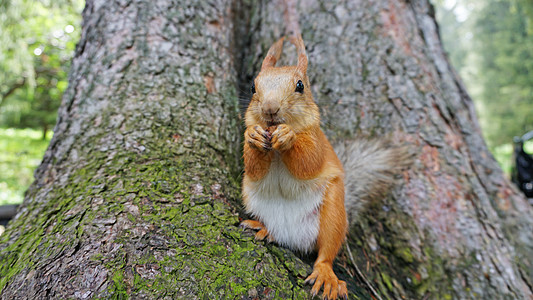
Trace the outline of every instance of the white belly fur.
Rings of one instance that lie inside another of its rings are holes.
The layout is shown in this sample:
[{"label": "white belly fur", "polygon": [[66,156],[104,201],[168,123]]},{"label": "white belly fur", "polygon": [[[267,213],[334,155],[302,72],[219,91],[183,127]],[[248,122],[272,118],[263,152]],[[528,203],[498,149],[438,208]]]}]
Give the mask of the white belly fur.
[{"label": "white belly fur", "polygon": [[292,176],[277,154],[271,164],[269,171],[265,177],[257,181],[249,181],[244,190],[248,200],[246,206],[247,211],[262,222],[266,227],[269,233],[280,245],[304,252],[313,251],[319,231],[319,208],[323,200],[324,193],[327,183],[324,179],[300,180]]}]

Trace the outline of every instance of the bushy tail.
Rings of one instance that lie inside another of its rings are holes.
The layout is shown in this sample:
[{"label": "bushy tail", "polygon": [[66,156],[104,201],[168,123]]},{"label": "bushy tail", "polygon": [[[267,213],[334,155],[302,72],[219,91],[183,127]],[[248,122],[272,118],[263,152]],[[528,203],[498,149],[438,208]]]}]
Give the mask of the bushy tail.
[{"label": "bushy tail", "polygon": [[364,208],[365,204],[386,196],[389,191],[403,170],[412,164],[413,156],[408,147],[396,145],[386,139],[382,140],[371,140],[361,139],[349,140],[336,144],[334,148],[345,169],[345,204],[350,224],[356,219],[359,212]]}]

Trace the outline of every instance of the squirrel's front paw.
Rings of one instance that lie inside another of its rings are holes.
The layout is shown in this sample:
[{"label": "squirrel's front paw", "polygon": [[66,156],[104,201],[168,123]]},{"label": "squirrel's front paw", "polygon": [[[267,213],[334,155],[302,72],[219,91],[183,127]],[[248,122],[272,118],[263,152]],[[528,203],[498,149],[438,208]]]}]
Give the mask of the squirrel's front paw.
[{"label": "squirrel's front paw", "polygon": [[251,126],[247,128],[244,135],[245,137],[245,142],[249,144],[252,147],[264,152],[270,151],[272,149],[271,138],[271,134],[267,131],[266,131],[258,125],[254,125],[256,126]]},{"label": "squirrel's front paw", "polygon": [[271,142],[272,148],[281,151],[286,151],[292,147],[296,139],[296,134],[289,125],[284,124],[280,124],[272,134]]}]

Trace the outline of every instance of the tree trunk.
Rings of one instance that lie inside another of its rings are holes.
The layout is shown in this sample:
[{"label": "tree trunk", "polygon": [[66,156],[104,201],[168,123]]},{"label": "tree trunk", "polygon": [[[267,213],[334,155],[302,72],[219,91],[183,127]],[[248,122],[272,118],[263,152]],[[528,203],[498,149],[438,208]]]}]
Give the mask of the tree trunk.
[{"label": "tree trunk", "polygon": [[[240,120],[237,100],[238,90],[247,89],[269,45],[284,33],[282,2],[228,1],[111,1],[87,0],[82,35],[71,69],[69,84],[60,109],[54,137],[16,218],[0,238],[0,287],[3,299],[52,298],[240,298],[307,298],[303,280],[309,272],[312,259],[302,258],[283,248],[254,241],[251,234],[238,229],[240,206]],[[529,205],[506,180],[482,140],[472,104],[460,82],[451,69],[442,50],[431,6],[426,0],[402,1],[383,0],[355,1],[302,1],[297,7],[310,61],[308,70],[314,95],[322,110],[323,127],[333,141],[350,140],[353,136],[390,137],[413,148],[417,160],[388,197],[370,204],[353,219],[346,249],[340,253],[335,269],[341,279],[347,280],[352,296],[392,298],[531,298],[533,249],[532,213]],[[373,285],[375,293],[363,290]],[[363,276],[357,276],[356,262]]]},{"label": "tree trunk", "polygon": [[208,299],[252,295],[274,298],[289,298],[302,292],[298,287],[310,268],[302,263],[290,263],[293,254],[285,250],[269,250],[238,228],[240,157],[240,123],[232,52],[234,8],[231,1],[174,2],[170,1],[88,1],[84,13],[83,31],[72,66],[68,89],[64,96],[53,138],[42,163],[35,174],[36,180],[27,193],[22,208],[1,239],[0,287],[3,299],[96,298],[165,298]]}]

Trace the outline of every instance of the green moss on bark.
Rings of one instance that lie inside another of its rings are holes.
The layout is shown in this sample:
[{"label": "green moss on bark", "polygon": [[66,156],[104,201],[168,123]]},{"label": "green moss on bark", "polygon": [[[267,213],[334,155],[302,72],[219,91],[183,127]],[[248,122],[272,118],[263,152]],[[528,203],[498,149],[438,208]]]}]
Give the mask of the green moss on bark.
[{"label": "green moss on bark", "polygon": [[[238,201],[239,191],[222,169],[214,167],[213,156],[198,157],[194,148],[189,155],[173,156],[173,149],[180,146],[161,139],[143,154],[123,152],[110,159],[105,154],[95,155],[81,168],[72,174],[73,183],[55,190],[49,194],[50,200],[39,210],[46,213],[28,223],[32,210],[18,218],[11,226],[30,226],[37,230],[25,230],[23,239],[19,239],[2,251],[1,282],[0,289],[10,282],[13,276],[38,270],[51,261],[51,256],[58,257],[72,251],[75,256],[83,256],[79,248],[84,249],[84,240],[103,241],[90,255],[88,266],[103,265],[107,270],[109,287],[96,295],[104,297],[140,297],[157,298],[161,297],[226,298],[240,298],[261,293],[266,298],[292,298],[294,294],[301,298],[307,293],[300,288],[310,268],[288,251],[272,246],[270,251],[260,243],[254,241],[251,234],[238,228],[238,215],[228,203]],[[1,239],[8,240],[10,235],[4,235]]]}]

